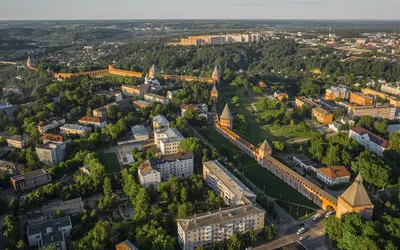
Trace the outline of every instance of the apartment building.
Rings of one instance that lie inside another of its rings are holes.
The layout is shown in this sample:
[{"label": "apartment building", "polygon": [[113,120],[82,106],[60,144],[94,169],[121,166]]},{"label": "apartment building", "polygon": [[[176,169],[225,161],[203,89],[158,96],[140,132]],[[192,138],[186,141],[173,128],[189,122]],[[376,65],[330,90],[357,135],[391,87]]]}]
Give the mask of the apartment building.
[{"label": "apartment building", "polygon": [[58,117],[54,117],[46,121],[40,121],[37,127],[40,133],[46,133],[48,130],[57,128],[58,127],[64,124],[65,124],[65,118]]},{"label": "apartment building", "polygon": [[69,216],[74,216],[80,214],[84,209],[84,204],[81,198],[76,198],[69,200],[64,201],[62,200],[55,200],[48,202],[44,205],[37,209],[29,211],[27,220],[29,225],[31,225],[43,223],[50,219],[56,217],[57,211],[61,211],[64,215]]},{"label": "apartment building", "polygon": [[310,108],[318,106],[318,104],[312,100],[312,99],[301,96],[295,98],[295,103],[296,107],[300,107],[300,108],[304,106],[306,103]]},{"label": "apartment building", "polygon": [[138,109],[145,109],[151,106],[151,103],[141,100],[135,100],[137,101],[132,101],[132,104]]},{"label": "apartment building", "polygon": [[385,105],[375,106],[361,106],[349,105],[348,108],[348,116],[353,119],[356,118],[363,116],[370,116],[375,118],[390,119],[394,119],[395,117],[396,112],[396,108],[391,106],[388,104],[383,104]]},{"label": "apartment building", "polygon": [[367,95],[378,96],[383,99],[386,99],[390,96],[386,94],[369,88],[362,88],[361,90],[363,94]]},{"label": "apartment building", "polygon": [[374,99],[371,97],[367,95],[360,93],[351,92],[349,96],[349,102],[355,104],[362,106],[369,106],[373,105],[373,103]]},{"label": "apartment building", "polygon": [[320,107],[316,107],[312,109],[312,114],[318,121],[319,122],[325,125],[332,123],[333,119],[333,114],[329,112],[330,111],[324,109]]},{"label": "apartment building", "polygon": [[163,155],[179,153],[179,146],[181,141],[185,139],[183,135],[179,132],[177,128],[169,128],[166,130],[160,131],[156,133],[155,141],[157,146],[160,150]]},{"label": "apartment building", "polygon": [[394,95],[400,95],[400,87],[396,85],[390,83],[386,83],[381,85],[381,91],[387,93]]},{"label": "apartment building", "polygon": [[51,134],[44,134],[40,136],[40,139],[42,142],[43,143],[53,142],[58,143],[63,143],[64,141],[64,140],[63,136],[59,135]]},{"label": "apartment building", "polygon": [[60,128],[61,133],[67,135],[76,134],[74,135],[79,135],[82,137],[86,136],[92,129],[92,128],[86,126],[75,124],[66,124],[61,127]]},{"label": "apartment building", "polygon": [[256,195],[229,171],[219,162],[214,160],[214,161],[203,162],[203,177],[208,185],[218,194],[222,197],[226,204],[231,205],[238,205],[247,203],[246,198],[254,203],[256,199]]},{"label": "apartment building", "polygon": [[13,148],[20,148],[18,149],[24,148],[26,144],[25,137],[20,135],[13,135],[7,139],[8,147]]},{"label": "apartment building", "polygon": [[28,226],[27,229],[27,235],[30,248],[31,247],[37,247],[41,249],[45,249],[51,246],[55,246],[55,249],[60,250],[67,250],[66,239],[70,235],[72,228],[72,223],[70,217],[66,216],[67,217],[63,217],[51,220],[47,220],[46,222],[34,225]]},{"label": "apartment building", "polygon": [[331,87],[331,88],[326,90],[325,95],[325,100],[331,100],[333,101],[338,98],[341,99],[347,99],[349,94],[349,92],[346,88],[342,87]]},{"label": "apartment building", "polygon": [[365,147],[380,156],[383,156],[383,152],[389,147],[389,141],[365,129],[361,127],[357,126],[358,127],[351,128],[349,131],[349,137],[353,138],[361,145]]},{"label": "apartment building", "polygon": [[194,156],[192,152],[186,152],[188,153],[183,153],[164,155],[160,157],[154,157],[148,160],[141,164],[138,170],[139,181],[142,186],[147,187],[151,185],[157,185],[158,183],[167,181],[171,175],[172,175],[178,178],[184,178],[193,175],[194,167]]},{"label": "apartment building", "polygon": [[155,103],[155,102],[159,103],[163,105],[167,105],[170,101],[171,100],[167,98],[163,96],[162,96],[152,93],[148,93],[144,94],[144,101],[150,102],[151,103]]},{"label": "apartment building", "polygon": [[122,85],[122,93],[126,96],[135,96],[139,98],[140,99],[144,99],[144,95],[148,93],[149,89],[149,85],[143,84],[135,86]]},{"label": "apartment building", "polygon": [[8,116],[11,116],[13,112],[13,108],[12,104],[4,103],[5,102],[0,102],[0,111],[4,111]]},{"label": "apartment building", "polygon": [[48,171],[42,169],[38,169],[30,172],[15,176],[11,177],[11,182],[16,192],[22,192],[33,189],[40,186],[50,183],[52,181],[52,177]]},{"label": "apartment building", "polygon": [[86,126],[92,126],[96,128],[102,128],[106,127],[106,121],[99,117],[92,117],[86,116],[79,119],[79,123]]},{"label": "apartment building", "polygon": [[248,205],[236,206],[227,208],[191,216],[179,219],[177,219],[178,235],[178,241],[183,250],[193,250],[200,246],[211,247],[216,241],[222,241],[230,237],[236,233],[243,233],[249,230],[253,230],[257,232],[261,231],[264,227],[265,211],[254,204],[246,204]]},{"label": "apartment building", "polygon": [[166,117],[162,115],[158,115],[153,117],[153,129],[156,130],[160,130],[169,128],[169,121],[165,118]]},{"label": "apartment building", "polygon": [[343,166],[330,166],[332,167],[320,168],[318,169],[316,173],[316,177],[329,186],[332,186],[350,182],[350,172]]},{"label": "apartment building", "polygon": [[115,102],[110,104],[109,104],[93,110],[93,117],[98,117],[102,119],[104,121],[106,121],[107,117],[107,111],[110,106],[119,105]]},{"label": "apartment building", "polygon": [[52,142],[47,142],[35,148],[36,153],[40,161],[46,164],[47,165],[52,166],[57,165],[64,161],[64,160],[66,156],[66,143]]}]

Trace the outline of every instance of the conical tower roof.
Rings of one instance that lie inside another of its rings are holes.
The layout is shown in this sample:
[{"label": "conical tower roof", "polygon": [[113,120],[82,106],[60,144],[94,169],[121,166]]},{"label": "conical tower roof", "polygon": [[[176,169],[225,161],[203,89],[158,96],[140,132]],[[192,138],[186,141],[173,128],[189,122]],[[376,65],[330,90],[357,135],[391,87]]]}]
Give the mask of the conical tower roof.
[{"label": "conical tower roof", "polygon": [[218,76],[219,77],[218,67],[216,65],[212,74],[212,76]]},{"label": "conical tower roof", "polygon": [[211,91],[211,93],[218,93],[216,86],[214,85]]},{"label": "conical tower roof", "polygon": [[357,207],[368,206],[372,205],[372,203],[364,187],[362,178],[361,173],[359,173],[354,182],[340,197],[346,201],[347,203],[353,207]]},{"label": "conical tower roof", "polygon": [[260,150],[267,151],[271,150],[271,147],[267,141],[268,140],[264,140],[263,144],[260,146]]},{"label": "conical tower roof", "polygon": [[228,104],[227,102],[222,113],[220,117],[220,119],[232,120],[232,115],[229,108]]},{"label": "conical tower roof", "polygon": [[150,70],[150,73],[151,71],[154,75],[154,73],[158,73],[159,72],[158,69],[154,63],[153,64]]}]

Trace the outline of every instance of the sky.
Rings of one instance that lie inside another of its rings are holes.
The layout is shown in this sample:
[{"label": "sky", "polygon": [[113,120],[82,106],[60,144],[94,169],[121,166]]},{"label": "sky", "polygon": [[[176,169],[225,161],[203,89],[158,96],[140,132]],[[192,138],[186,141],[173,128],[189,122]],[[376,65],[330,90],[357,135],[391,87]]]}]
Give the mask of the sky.
[{"label": "sky", "polygon": [[347,19],[399,20],[400,0],[194,0],[87,0],[0,0],[0,20],[80,20],[93,19],[97,20],[104,19],[330,19],[336,19],[340,20]]}]

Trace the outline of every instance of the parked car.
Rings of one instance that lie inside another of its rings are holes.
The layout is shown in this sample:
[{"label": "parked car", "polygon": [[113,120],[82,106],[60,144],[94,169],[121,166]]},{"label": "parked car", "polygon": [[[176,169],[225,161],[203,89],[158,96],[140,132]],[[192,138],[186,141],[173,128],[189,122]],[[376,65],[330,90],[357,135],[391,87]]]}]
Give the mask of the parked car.
[{"label": "parked car", "polygon": [[299,235],[305,232],[306,229],[303,227],[301,228],[297,231],[297,234]]},{"label": "parked car", "polygon": [[313,221],[317,221],[320,217],[321,219],[321,214],[317,214],[313,216],[312,219]]},{"label": "parked car", "polygon": [[327,218],[332,215],[335,214],[335,211],[333,210],[329,211],[325,214],[326,219]]},{"label": "parked car", "polygon": [[300,236],[302,237],[299,237],[298,241],[303,241],[305,238],[305,236]]}]

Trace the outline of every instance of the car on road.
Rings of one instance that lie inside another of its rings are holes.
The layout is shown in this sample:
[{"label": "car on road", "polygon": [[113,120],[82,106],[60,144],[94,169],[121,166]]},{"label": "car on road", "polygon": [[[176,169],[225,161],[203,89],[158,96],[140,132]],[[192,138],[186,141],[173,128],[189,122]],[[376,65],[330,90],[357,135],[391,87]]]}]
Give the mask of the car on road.
[{"label": "car on road", "polygon": [[320,217],[321,219],[321,214],[317,214],[313,216],[312,219],[313,221],[317,221]]},{"label": "car on road", "polygon": [[325,218],[327,218],[332,215],[336,213],[335,212],[334,210],[332,210],[328,211],[325,215]]},{"label": "car on road", "polygon": [[302,237],[299,237],[298,241],[302,241],[307,237],[304,236],[300,236]]},{"label": "car on road", "polygon": [[305,232],[306,229],[303,227],[301,228],[297,231],[297,234],[299,235]]}]

